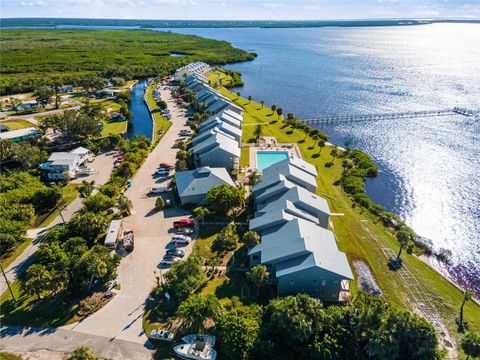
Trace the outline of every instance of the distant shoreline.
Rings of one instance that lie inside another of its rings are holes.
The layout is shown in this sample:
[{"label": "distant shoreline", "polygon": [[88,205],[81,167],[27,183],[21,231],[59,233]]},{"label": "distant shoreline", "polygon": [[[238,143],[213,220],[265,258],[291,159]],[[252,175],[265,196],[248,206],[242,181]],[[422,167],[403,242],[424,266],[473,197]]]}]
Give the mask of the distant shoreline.
[{"label": "distant shoreline", "polygon": [[265,28],[304,28],[327,27],[374,27],[407,26],[423,25],[439,23],[463,23],[480,24],[480,19],[394,19],[372,20],[311,20],[307,21],[297,20],[282,21],[266,20],[221,20],[217,21],[213,20],[142,20],[120,19],[102,19],[58,18],[2,18],[0,21],[0,27],[45,27],[72,26],[97,26],[120,27],[134,27],[146,29],[153,28]]}]

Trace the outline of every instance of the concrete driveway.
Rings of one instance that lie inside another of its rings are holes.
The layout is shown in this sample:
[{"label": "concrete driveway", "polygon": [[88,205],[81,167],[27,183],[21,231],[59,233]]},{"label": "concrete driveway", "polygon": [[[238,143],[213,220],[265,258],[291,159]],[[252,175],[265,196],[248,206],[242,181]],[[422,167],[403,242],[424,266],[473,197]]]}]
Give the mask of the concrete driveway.
[{"label": "concrete driveway", "polygon": [[[119,267],[117,279],[120,283],[121,289],[112,301],[96,313],[80,322],[63,327],[72,331],[108,337],[112,340],[123,340],[143,344],[148,340],[143,332],[142,321],[144,310],[144,305],[151,290],[156,284],[156,276],[160,276],[158,266],[166,251],[166,247],[172,235],[171,230],[173,221],[189,215],[182,208],[173,208],[159,212],[154,209],[156,197],[147,196],[148,189],[154,185],[167,184],[166,180],[153,175],[160,162],[175,163],[176,149],[172,148],[178,136],[180,130],[188,128],[184,125],[186,121],[185,110],[179,109],[168,91],[162,91],[161,96],[167,103],[172,115],[172,126],[146,160],[132,180],[132,187],[127,190],[125,194],[133,203],[132,215],[124,220],[124,228],[133,230],[135,235],[135,249],[123,258]],[[191,253],[193,243],[185,249],[187,255]]]}]

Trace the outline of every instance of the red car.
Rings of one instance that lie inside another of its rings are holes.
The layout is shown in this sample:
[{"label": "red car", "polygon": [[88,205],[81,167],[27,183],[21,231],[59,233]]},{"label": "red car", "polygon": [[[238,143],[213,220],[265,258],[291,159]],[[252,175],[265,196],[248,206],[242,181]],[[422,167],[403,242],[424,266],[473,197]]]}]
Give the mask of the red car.
[{"label": "red car", "polygon": [[174,222],[173,225],[175,229],[182,228],[193,228],[195,225],[195,223],[193,219],[182,219]]},{"label": "red car", "polygon": [[172,168],[172,165],[165,163],[160,163],[159,166],[160,168],[164,168],[168,169]]}]

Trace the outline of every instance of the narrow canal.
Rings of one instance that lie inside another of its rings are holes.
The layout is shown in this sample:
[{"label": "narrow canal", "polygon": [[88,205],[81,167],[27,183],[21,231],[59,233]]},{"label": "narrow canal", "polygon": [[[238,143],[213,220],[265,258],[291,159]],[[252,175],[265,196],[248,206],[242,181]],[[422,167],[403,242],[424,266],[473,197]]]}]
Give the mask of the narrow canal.
[{"label": "narrow canal", "polygon": [[150,113],[146,104],[144,101],[144,97],[147,85],[147,80],[142,80],[133,86],[131,93],[131,99],[130,110],[133,114],[133,118],[129,126],[127,133],[127,138],[132,139],[136,133],[137,134],[142,135],[150,139],[152,138],[152,132],[153,126]]}]

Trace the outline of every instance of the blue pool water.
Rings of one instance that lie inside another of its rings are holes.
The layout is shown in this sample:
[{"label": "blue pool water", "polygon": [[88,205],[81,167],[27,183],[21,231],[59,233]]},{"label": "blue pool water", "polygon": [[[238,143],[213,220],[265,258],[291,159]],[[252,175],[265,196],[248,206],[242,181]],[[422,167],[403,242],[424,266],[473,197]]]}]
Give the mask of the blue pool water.
[{"label": "blue pool water", "polygon": [[261,172],[266,168],[270,166],[283,160],[288,158],[288,152],[265,151],[260,151],[256,153],[256,157],[257,171]]}]

